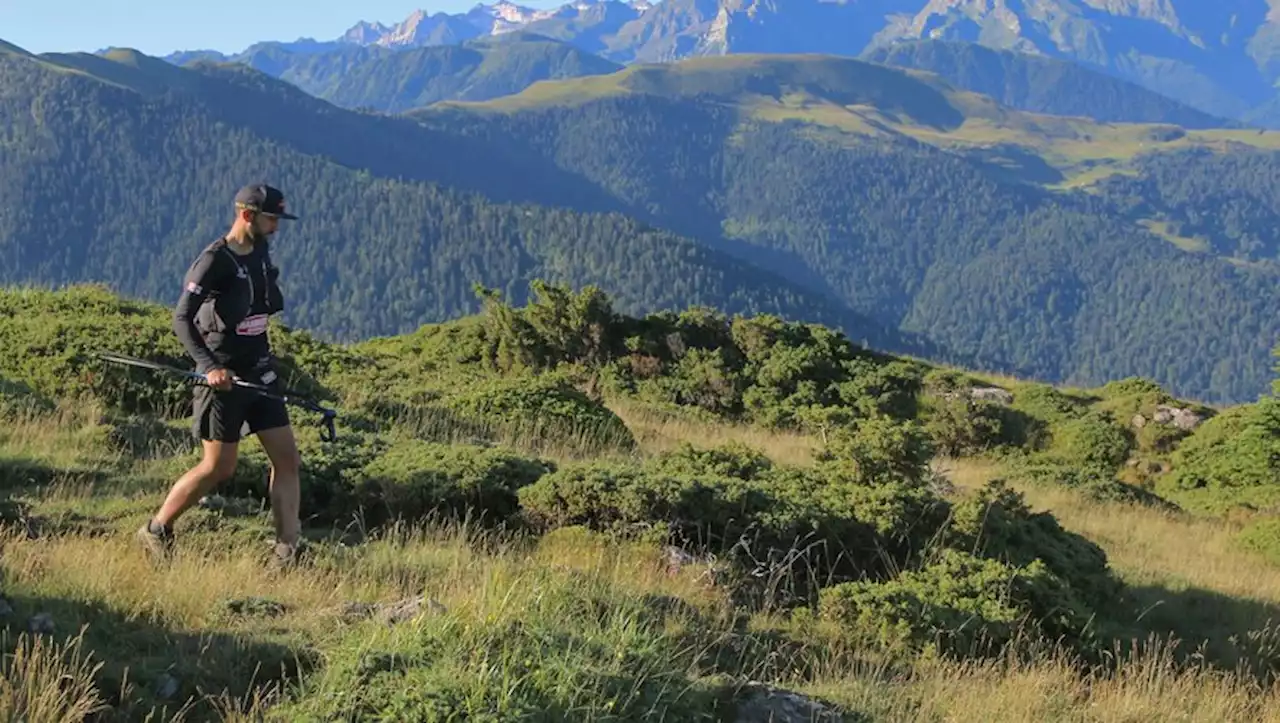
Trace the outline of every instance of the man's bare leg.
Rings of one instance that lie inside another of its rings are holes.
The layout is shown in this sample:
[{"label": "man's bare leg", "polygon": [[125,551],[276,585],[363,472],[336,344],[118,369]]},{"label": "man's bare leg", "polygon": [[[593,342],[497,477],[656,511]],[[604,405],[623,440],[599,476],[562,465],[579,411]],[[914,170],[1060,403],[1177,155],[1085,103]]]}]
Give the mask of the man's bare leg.
[{"label": "man's bare leg", "polygon": [[259,431],[258,436],[271,463],[270,490],[271,504],[276,530],[277,541],[292,547],[296,546],[300,537],[300,456],[291,425]]},{"label": "man's bare leg", "polygon": [[175,483],[157,515],[153,519],[157,524],[169,527],[188,509],[194,505],[218,484],[227,480],[234,474],[237,461],[238,443],[203,440],[204,458],[198,464],[187,472]]},{"label": "man's bare leg", "polygon": [[237,461],[238,443],[203,440],[204,456],[198,464],[189,470],[174,484],[159,511],[138,531],[137,536],[155,558],[166,559],[172,552],[173,536],[172,527],[179,517],[219,483],[231,477],[235,470]]}]

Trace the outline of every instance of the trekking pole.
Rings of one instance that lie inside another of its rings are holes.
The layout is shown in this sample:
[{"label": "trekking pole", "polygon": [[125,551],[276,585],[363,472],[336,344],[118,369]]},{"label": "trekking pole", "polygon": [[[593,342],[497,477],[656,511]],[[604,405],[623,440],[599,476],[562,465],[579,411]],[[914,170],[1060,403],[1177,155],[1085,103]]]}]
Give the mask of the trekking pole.
[{"label": "trekking pole", "polygon": [[[306,409],[321,414],[323,427],[321,434],[322,441],[332,442],[336,440],[336,432],[334,423],[336,411],[324,407],[299,392],[287,389],[280,393],[265,385],[254,383],[233,376],[233,383],[238,386],[252,390],[262,396]],[[195,372],[120,354],[108,352],[95,352],[97,356],[105,361],[175,374],[208,386],[208,381],[205,376]]]}]

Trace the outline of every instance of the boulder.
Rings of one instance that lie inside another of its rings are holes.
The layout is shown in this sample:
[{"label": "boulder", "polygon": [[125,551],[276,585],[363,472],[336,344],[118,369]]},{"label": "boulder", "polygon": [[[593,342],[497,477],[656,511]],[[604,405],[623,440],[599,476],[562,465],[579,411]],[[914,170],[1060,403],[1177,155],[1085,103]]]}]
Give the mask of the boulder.
[{"label": "boulder", "polygon": [[1154,415],[1154,421],[1160,424],[1167,425],[1171,424],[1185,431],[1192,431],[1203,422],[1203,417],[1190,410],[1168,405],[1159,405]]},{"label": "boulder", "polygon": [[1013,394],[1006,390],[996,387],[975,387],[970,390],[970,396],[974,399],[993,402],[998,404],[1009,405],[1013,403],[1014,399]]}]

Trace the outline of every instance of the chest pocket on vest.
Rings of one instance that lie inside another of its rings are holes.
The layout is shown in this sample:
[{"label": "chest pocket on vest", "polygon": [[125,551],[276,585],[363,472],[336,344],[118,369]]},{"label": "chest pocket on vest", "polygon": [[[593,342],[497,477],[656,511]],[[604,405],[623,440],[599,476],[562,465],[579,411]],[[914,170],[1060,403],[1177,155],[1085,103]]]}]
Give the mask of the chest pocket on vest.
[{"label": "chest pocket on vest", "polygon": [[245,318],[236,326],[235,331],[237,335],[244,336],[257,336],[265,333],[268,325],[268,316],[265,314],[257,314]]}]

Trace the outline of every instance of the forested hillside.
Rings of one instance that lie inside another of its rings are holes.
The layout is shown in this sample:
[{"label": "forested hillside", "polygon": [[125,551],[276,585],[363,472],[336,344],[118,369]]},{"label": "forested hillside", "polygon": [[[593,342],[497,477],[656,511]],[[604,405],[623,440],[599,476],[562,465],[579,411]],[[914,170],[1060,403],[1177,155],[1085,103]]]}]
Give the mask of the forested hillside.
[{"label": "forested hillside", "polygon": [[1102,191],[1119,207],[1131,213],[1163,224],[1166,233],[1185,248],[1198,252],[1215,254],[1245,262],[1280,262],[1280,238],[1276,237],[1280,222],[1280,166],[1275,152],[1265,152],[1243,145],[1236,145],[1223,154],[1201,148],[1144,156],[1135,161],[1137,175],[1115,175],[1100,184]]},{"label": "forested hillside", "polygon": [[1055,115],[1083,116],[1104,122],[1168,123],[1187,128],[1221,128],[1242,126],[1241,122],[1213,116],[1164,96],[1136,83],[1117,78],[1083,64],[1057,58],[989,47],[975,43],[935,40],[903,41],[871,48],[859,57],[875,62],[936,73],[955,86],[991,97],[1008,107]]},{"label": "forested hillside", "polygon": [[[1265,390],[1269,374],[1268,352],[1280,332],[1280,266],[1247,265],[1178,248],[1128,199],[1114,191],[1050,189],[1069,173],[1144,172],[1146,161],[1128,165],[1143,149],[1183,148],[1216,143],[1215,131],[1200,138],[1167,126],[1105,126],[1080,121],[1049,127],[1052,119],[1003,111],[934,82],[854,60],[740,56],[633,68],[608,76],[538,86],[516,96],[482,104],[446,104],[413,115],[432,127],[465,134],[491,146],[540,152],[563,169],[598,184],[642,218],[708,242],[828,293],[888,326],[922,333],[957,352],[1006,362],[1011,368],[1047,379],[1091,384],[1131,374],[1152,377],[1180,392],[1211,400],[1248,400]],[[1257,168],[1280,169],[1280,157],[1273,151],[1251,150]],[[1275,202],[1253,195],[1250,211],[1263,214]],[[1207,187],[1196,197],[1214,198]]]},{"label": "forested hillside", "polygon": [[880,331],[839,304],[664,230],[615,214],[589,214],[528,203],[549,200],[605,209],[581,183],[545,164],[529,164],[517,154],[502,155],[455,135],[432,132],[408,121],[343,111],[249,69],[212,66],[187,71],[138,54],[62,58],[63,64],[0,53],[0,168],[0,283],[60,284],[88,280],[106,282],[119,291],[169,303],[176,297],[182,274],[196,253],[229,227],[235,189],[262,177],[284,189],[303,220],[285,228],[273,244],[272,255],[283,266],[287,321],[333,338],[349,339],[400,332],[477,309],[473,283],[501,288],[519,299],[529,279],[537,275],[577,283],[613,283],[623,308],[648,309],[695,303],[829,320],[856,335],[896,348],[902,335]]}]

